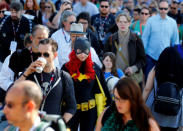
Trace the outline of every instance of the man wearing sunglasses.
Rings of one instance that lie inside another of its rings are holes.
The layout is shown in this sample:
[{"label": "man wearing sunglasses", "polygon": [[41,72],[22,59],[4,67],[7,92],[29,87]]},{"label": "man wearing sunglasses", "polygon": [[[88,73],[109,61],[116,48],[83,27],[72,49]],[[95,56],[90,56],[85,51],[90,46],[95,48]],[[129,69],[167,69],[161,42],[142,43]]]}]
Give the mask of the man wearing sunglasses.
[{"label": "man wearing sunglasses", "polygon": [[169,16],[176,20],[177,24],[179,24],[180,26],[181,22],[181,15],[179,9],[178,11],[179,5],[179,1],[175,0],[173,0],[171,3],[170,7],[170,11],[168,12],[168,16]]},{"label": "man wearing sunglasses", "polygon": [[[39,59],[31,63],[27,69],[25,71],[15,83],[25,80],[31,80],[37,83],[37,85],[41,88],[43,95],[43,99],[40,110],[44,111],[48,114],[54,114],[61,115],[63,112],[63,118],[67,123],[74,114],[76,110],[76,102],[74,92],[74,87],[73,82],[69,74],[55,67],[54,62],[54,60],[57,56],[57,52],[58,46],[56,42],[52,39],[50,38],[46,38],[48,39],[42,39],[39,43],[37,55],[42,58],[46,59],[46,64],[39,60]],[[43,67],[43,71],[41,73],[37,73],[37,68],[39,67]],[[61,105],[64,100],[65,104],[65,108],[61,113]]]},{"label": "man wearing sunglasses", "polygon": [[97,32],[97,34],[100,45],[101,50],[103,50],[104,46],[103,44],[106,37],[106,35],[107,37],[109,33],[110,34],[109,30],[111,26],[115,24],[115,20],[113,15],[111,14],[110,13],[109,1],[107,0],[101,0],[100,3],[100,13],[95,15],[91,17],[91,25],[94,26]]},{"label": "man wearing sunglasses", "polygon": [[[40,128],[44,125],[47,125],[45,121],[45,123],[41,123],[41,119],[40,119],[38,111],[42,101],[42,93],[40,88],[34,83],[30,81],[23,81],[14,85],[8,92],[6,96],[6,103],[3,111],[9,124],[11,124],[11,126],[8,126],[6,129],[13,131],[32,131]],[[50,127],[48,127],[44,130],[47,131],[55,131]]]},{"label": "man wearing sunglasses", "polygon": [[142,38],[146,54],[146,60],[145,75],[145,79],[146,81],[149,72],[156,64],[159,57],[162,51],[167,47],[179,44],[179,40],[177,24],[175,20],[168,16],[167,15],[167,14],[169,10],[169,5],[167,0],[163,0],[159,2],[159,13],[156,15],[149,18],[145,27],[144,31],[142,35]]}]

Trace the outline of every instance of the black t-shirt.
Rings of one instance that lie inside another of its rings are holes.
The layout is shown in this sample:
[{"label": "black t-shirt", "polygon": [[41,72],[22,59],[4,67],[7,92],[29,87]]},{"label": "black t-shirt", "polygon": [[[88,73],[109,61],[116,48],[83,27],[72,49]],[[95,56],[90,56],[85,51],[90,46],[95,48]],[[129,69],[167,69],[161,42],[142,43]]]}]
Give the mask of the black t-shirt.
[{"label": "black t-shirt", "polygon": [[[15,49],[23,49],[24,47],[24,43],[23,45],[24,38],[26,34],[26,33],[30,33],[32,32],[33,24],[31,20],[29,20],[23,16],[21,18],[19,23],[19,21],[13,22],[13,24],[12,25],[12,20],[10,16],[7,16],[0,20],[0,26],[2,23],[2,27],[0,29],[0,61],[3,62],[6,57],[10,54],[10,49],[11,41],[16,41],[17,43],[17,48]],[[15,31],[15,35],[14,33]]]},{"label": "black t-shirt", "polygon": [[96,30],[98,35],[98,39],[101,41],[103,41],[106,36],[107,33],[109,33],[109,28],[110,30],[111,26],[115,24],[115,19],[113,15],[111,14],[107,15],[109,16],[103,17],[99,14],[92,16],[91,21],[92,27],[93,25]]},{"label": "black t-shirt", "polygon": [[[59,72],[57,68],[56,70],[49,73],[41,72],[43,73],[38,73],[36,72],[32,74],[27,77],[27,80],[31,80],[37,83],[37,85],[41,86],[41,87],[45,101],[43,100],[41,107],[44,109],[42,110],[49,114],[56,114],[60,115],[64,113],[62,112],[61,111],[61,104],[63,100],[66,104],[66,108],[65,106],[64,112],[68,112],[69,113],[74,114],[76,110],[76,104],[74,92],[74,88],[72,80],[69,74],[60,70]],[[60,77],[60,81],[59,82],[59,77]],[[57,83],[58,81],[58,84],[55,83]],[[54,80],[51,80],[52,79]]]}]

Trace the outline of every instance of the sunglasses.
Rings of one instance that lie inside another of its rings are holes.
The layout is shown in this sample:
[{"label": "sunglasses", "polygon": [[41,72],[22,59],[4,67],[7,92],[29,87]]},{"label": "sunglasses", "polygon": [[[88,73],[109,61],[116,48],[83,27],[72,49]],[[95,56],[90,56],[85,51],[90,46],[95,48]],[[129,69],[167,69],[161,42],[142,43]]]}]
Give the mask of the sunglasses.
[{"label": "sunglasses", "polygon": [[45,8],[52,8],[49,6],[45,6]]},{"label": "sunglasses", "polygon": [[101,5],[101,8],[108,8],[110,6],[105,6]]},{"label": "sunglasses", "polygon": [[48,52],[43,53],[39,52],[37,54],[38,57],[42,57],[42,55],[46,58],[48,58],[50,56]]},{"label": "sunglasses", "polygon": [[4,11],[0,11],[0,13],[4,14],[5,11],[3,10]]},{"label": "sunglasses", "polygon": [[149,15],[149,13],[147,13],[141,12],[142,15]]},{"label": "sunglasses", "polygon": [[70,25],[74,23],[75,23],[75,21],[71,21],[70,24]]},{"label": "sunglasses", "polygon": [[168,10],[168,8],[158,8],[161,10]]},{"label": "sunglasses", "polygon": [[176,10],[176,8],[175,7],[171,7],[171,9]]}]

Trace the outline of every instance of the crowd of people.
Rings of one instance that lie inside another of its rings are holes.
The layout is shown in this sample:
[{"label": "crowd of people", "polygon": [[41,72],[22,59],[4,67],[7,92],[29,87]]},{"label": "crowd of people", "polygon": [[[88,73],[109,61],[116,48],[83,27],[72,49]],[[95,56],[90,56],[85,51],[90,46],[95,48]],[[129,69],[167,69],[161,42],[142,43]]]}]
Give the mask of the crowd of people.
[{"label": "crowd of people", "polygon": [[[183,99],[182,94],[183,80],[183,1],[176,0],[91,0],[29,0],[1,0],[0,3],[0,107],[3,113],[6,117],[6,124],[0,122],[0,128],[15,131],[29,131],[47,126],[46,131],[58,130],[54,126],[43,124],[39,112],[40,111],[61,116],[66,126],[72,131],[116,131],[120,130],[125,131],[176,131],[183,127]],[[157,96],[162,93],[160,88],[167,86],[169,87],[162,92],[167,92],[172,88],[171,96]],[[177,113],[171,113],[163,110],[170,107],[176,106],[173,110]],[[97,97],[98,94],[102,95],[99,103]],[[166,101],[165,107],[161,107]],[[176,97],[173,93],[177,93]],[[160,102],[161,106],[157,104]]]}]

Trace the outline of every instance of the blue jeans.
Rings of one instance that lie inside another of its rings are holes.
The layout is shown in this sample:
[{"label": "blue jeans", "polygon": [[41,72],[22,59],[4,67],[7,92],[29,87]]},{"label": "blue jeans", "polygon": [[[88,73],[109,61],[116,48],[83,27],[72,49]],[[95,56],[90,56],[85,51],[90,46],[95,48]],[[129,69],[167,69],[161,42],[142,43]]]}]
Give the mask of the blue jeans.
[{"label": "blue jeans", "polygon": [[151,70],[157,63],[157,61],[153,59],[153,58],[148,55],[146,55],[146,60],[145,73],[145,83],[147,80],[148,75]]}]

